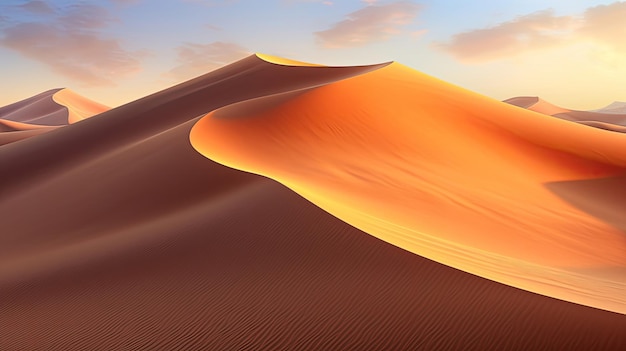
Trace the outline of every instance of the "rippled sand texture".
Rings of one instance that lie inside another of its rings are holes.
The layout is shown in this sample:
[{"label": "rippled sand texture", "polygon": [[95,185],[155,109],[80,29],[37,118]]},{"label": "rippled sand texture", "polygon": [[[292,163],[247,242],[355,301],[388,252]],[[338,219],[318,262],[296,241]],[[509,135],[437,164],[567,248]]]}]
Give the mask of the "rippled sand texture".
[{"label": "rippled sand texture", "polygon": [[[0,147],[0,214],[0,350],[440,350],[521,350],[626,349],[626,316],[537,295],[450,268],[391,245],[336,218],[274,180],[226,167],[201,156],[188,141],[197,121],[207,112],[244,100],[304,89],[301,96],[317,91],[306,89],[380,71],[385,65],[352,68],[284,67],[253,56],[175,87],[39,136]],[[245,128],[230,144],[250,146],[260,139]],[[302,172],[327,173],[313,154],[303,153],[309,164]],[[295,139],[308,144],[307,134],[294,134],[288,146],[296,151]],[[266,134],[265,146],[280,141],[275,134]],[[352,107],[360,112],[368,103],[360,99]],[[322,120],[336,114],[317,114],[312,110],[311,115]],[[294,124],[284,125],[292,133]]]},{"label": "rippled sand texture", "polygon": [[[616,213],[624,213],[626,201],[612,201],[610,191],[591,192],[583,190],[588,182],[622,175],[626,160],[626,139],[623,135],[540,114],[487,98],[435,79],[396,63],[360,75],[304,91],[290,92],[231,105],[210,113],[195,126],[191,134],[192,145],[209,158],[232,167],[264,175],[279,181],[332,214],[366,232],[411,252],[483,277],[548,296],[626,314],[626,216],[617,219]],[[579,198],[584,195],[595,211],[587,211],[570,198]],[[626,185],[619,177],[620,189]]]}]

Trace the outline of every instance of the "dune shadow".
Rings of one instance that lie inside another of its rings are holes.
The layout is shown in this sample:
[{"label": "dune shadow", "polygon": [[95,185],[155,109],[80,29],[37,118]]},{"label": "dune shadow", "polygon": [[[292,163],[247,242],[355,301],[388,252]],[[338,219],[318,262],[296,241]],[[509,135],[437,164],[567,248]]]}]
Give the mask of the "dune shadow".
[{"label": "dune shadow", "polygon": [[544,184],[547,189],[580,210],[589,214],[622,231],[626,238],[626,173],[616,176],[594,179],[552,182]]}]

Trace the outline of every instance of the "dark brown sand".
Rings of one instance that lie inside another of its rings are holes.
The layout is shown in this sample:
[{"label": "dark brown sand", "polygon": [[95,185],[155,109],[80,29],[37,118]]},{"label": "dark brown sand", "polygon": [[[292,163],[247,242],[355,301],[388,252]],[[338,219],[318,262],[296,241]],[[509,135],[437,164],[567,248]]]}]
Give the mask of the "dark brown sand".
[{"label": "dark brown sand", "polygon": [[0,350],[418,350],[616,350],[626,348],[626,316],[569,303],[519,290],[441,265],[385,243],[338,220],[275,181],[218,165],[198,154],[189,144],[189,132],[199,115],[235,101],[309,86],[342,78],[374,68],[330,69],[291,68],[287,70],[251,57],[200,78],[75,124],[30,139],[0,147],[0,214]]}]

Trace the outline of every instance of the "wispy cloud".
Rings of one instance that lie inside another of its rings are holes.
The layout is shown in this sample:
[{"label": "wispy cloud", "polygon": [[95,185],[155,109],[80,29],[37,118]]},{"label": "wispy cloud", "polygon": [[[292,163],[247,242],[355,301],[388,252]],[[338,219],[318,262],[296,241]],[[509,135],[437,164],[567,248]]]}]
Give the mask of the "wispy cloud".
[{"label": "wispy cloud", "polygon": [[576,22],[574,18],[569,16],[555,16],[553,10],[546,10],[519,17],[514,20],[502,23],[490,28],[472,30],[454,35],[448,43],[435,45],[462,60],[471,61],[479,61],[490,60],[538,49],[558,45],[566,39]]},{"label": "wispy cloud", "polygon": [[212,42],[214,43],[204,44],[187,43],[177,47],[179,65],[170,71],[167,75],[179,81],[186,80],[205,73],[250,55],[249,51],[235,43],[223,42]]},{"label": "wispy cloud", "polygon": [[317,32],[315,34],[319,44],[328,48],[338,48],[362,46],[372,42],[383,41],[394,35],[402,33],[402,27],[412,22],[418,13],[421,7],[413,2],[403,1],[394,2],[383,5],[377,5],[375,1],[363,1],[369,5],[346,16],[346,19],[337,23],[329,29]]},{"label": "wispy cloud", "polygon": [[46,2],[38,0],[32,0],[18,6],[25,10],[36,14],[51,14],[55,12],[55,10],[46,3]]},{"label": "wispy cloud", "polygon": [[[81,3],[46,13],[39,21],[16,23],[4,28],[0,40],[0,45],[13,50],[33,60],[38,61],[48,66],[55,72],[78,82],[86,86],[98,86],[115,85],[116,79],[125,77],[141,70],[140,58],[142,53],[125,50],[118,39],[106,37],[99,31],[117,21],[113,18],[104,7]],[[40,5],[34,5],[30,4],[25,10],[37,11],[40,15],[45,8]]]},{"label": "wispy cloud", "polygon": [[617,51],[626,54],[626,2],[618,2],[608,5],[601,5],[587,9],[583,15],[582,25],[578,29],[575,34],[580,36],[608,46]]},{"label": "wispy cloud", "polygon": [[461,61],[472,62],[485,62],[519,55],[538,50],[554,48],[586,41],[607,46],[613,50],[618,50],[626,53],[626,21],[626,2],[617,2],[609,5],[603,5],[589,8],[583,14],[567,16],[556,16],[552,10],[545,10],[522,16],[489,28],[482,28],[456,34],[446,43],[433,43],[435,47],[451,54]]}]

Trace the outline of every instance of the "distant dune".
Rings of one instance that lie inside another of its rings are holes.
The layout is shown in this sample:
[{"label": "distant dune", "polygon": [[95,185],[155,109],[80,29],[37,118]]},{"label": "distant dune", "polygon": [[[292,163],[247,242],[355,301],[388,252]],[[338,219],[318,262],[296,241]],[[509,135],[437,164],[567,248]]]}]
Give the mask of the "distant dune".
[{"label": "distant dune", "polygon": [[[174,87],[39,136],[0,147],[0,193],[0,211],[3,221],[0,233],[0,350],[443,350],[521,350],[626,349],[626,316],[527,292],[445,266],[386,243],[338,219],[364,208],[384,208],[372,221],[405,236],[404,216],[396,224],[378,221],[410,208],[409,219],[433,215],[434,221],[445,215],[450,227],[463,227],[457,239],[445,228],[418,241],[428,248],[439,242],[442,262],[450,252],[453,261],[484,269],[486,260],[474,249],[492,238],[501,253],[509,254],[505,236],[528,251],[537,247],[518,230],[478,233],[477,223],[497,216],[523,227],[534,195],[558,226],[558,210],[568,209],[573,226],[557,238],[555,229],[545,228],[546,242],[536,255],[546,266],[576,263],[579,268],[594,259],[576,251],[563,254],[561,244],[579,249],[576,227],[584,225],[596,235],[594,224],[608,230],[586,246],[599,245],[610,259],[615,252],[607,247],[615,230],[574,209],[538,184],[545,179],[593,178],[590,174],[615,174],[617,166],[590,160],[577,164],[582,157],[539,146],[539,140],[527,140],[523,126],[541,118],[566,131],[599,130],[543,116],[459,90],[394,63],[359,67],[305,67],[296,62],[262,55],[250,57]],[[194,147],[223,163],[249,162],[317,203],[312,188],[336,203],[320,208],[274,180],[226,167],[203,157]],[[454,193],[467,186],[505,206],[480,209]],[[502,275],[519,278],[510,266],[527,268],[526,262],[512,255],[502,266]],[[481,107],[486,118],[452,113]],[[520,187],[511,199],[502,199],[507,186]],[[487,119],[507,111],[502,127]],[[478,156],[474,138],[470,133],[486,142]],[[580,185],[581,191],[596,191],[594,181]],[[408,156],[405,151],[417,143],[425,147]],[[614,188],[621,180],[601,183],[605,189]],[[379,228],[366,227],[376,236],[387,233]],[[451,150],[464,150],[458,158],[449,158]],[[599,265],[588,270],[606,274],[605,267]],[[347,222],[364,223],[358,213]],[[405,99],[418,108],[409,114]],[[530,170],[528,174],[513,166],[516,162]],[[349,198],[362,202],[347,208]],[[473,217],[456,208],[467,206]],[[425,200],[413,198],[419,189]],[[537,120],[536,136],[543,136]],[[207,152],[212,144],[222,149]],[[430,114],[443,107],[441,116]]]},{"label": "distant dune", "polygon": [[626,121],[626,111],[622,112],[620,108],[613,104],[608,106],[605,110],[586,111],[572,110],[559,107],[537,97],[518,97],[504,100],[504,102],[534,111],[540,113],[575,122],[607,130],[621,132],[625,131]]},{"label": "distant dune", "polygon": [[54,89],[4,107],[0,108],[0,145],[6,144],[44,133],[63,125],[73,123],[105,111],[110,108],[85,98],[68,89]]},{"label": "distant dune", "polygon": [[59,125],[66,125],[68,120],[67,110],[53,100],[53,95],[64,89],[53,89],[15,103],[0,108],[0,118],[2,119],[31,124],[52,126]]},{"label": "distant dune", "polygon": [[52,96],[53,100],[58,104],[63,106],[67,109],[68,115],[66,120],[69,125],[101,113],[109,109],[109,107],[88,99],[75,93],[75,92],[69,89],[62,89]]},{"label": "distant dune", "polygon": [[[626,201],[613,201],[604,190],[590,194],[579,189],[578,183],[623,176],[626,165],[626,139],[622,135],[538,114],[478,95],[394,63],[361,75],[304,91],[291,92],[243,102],[214,111],[199,121],[191,133],[192,145],[210,159],[235,168],[263,175],[279,181],[342,220],[397,246],[447,265],[500,282],[549,296],[626,314],[626,264],[625,217],[615,215],[626,210]],[[533,105],[563,116],[566,111],[536,100]],[[589,196],[586,206],[579,203],[582,195]]]},{"label": "distant dune", "polygon": [[595,110],[592,111],[594,112],[606,113],[613,114],[626,114],[626,102],[624,102],[616,101],[612,103],[601,109]]},{"label": "distant dune", "polygon": [[504,102],[521,107],[537,112],[548,115],[554,115],[562,113],[567,113],[573,111],[566,109],[562,108],[537,97],[516,97],[510,99],[504,100]]}]

